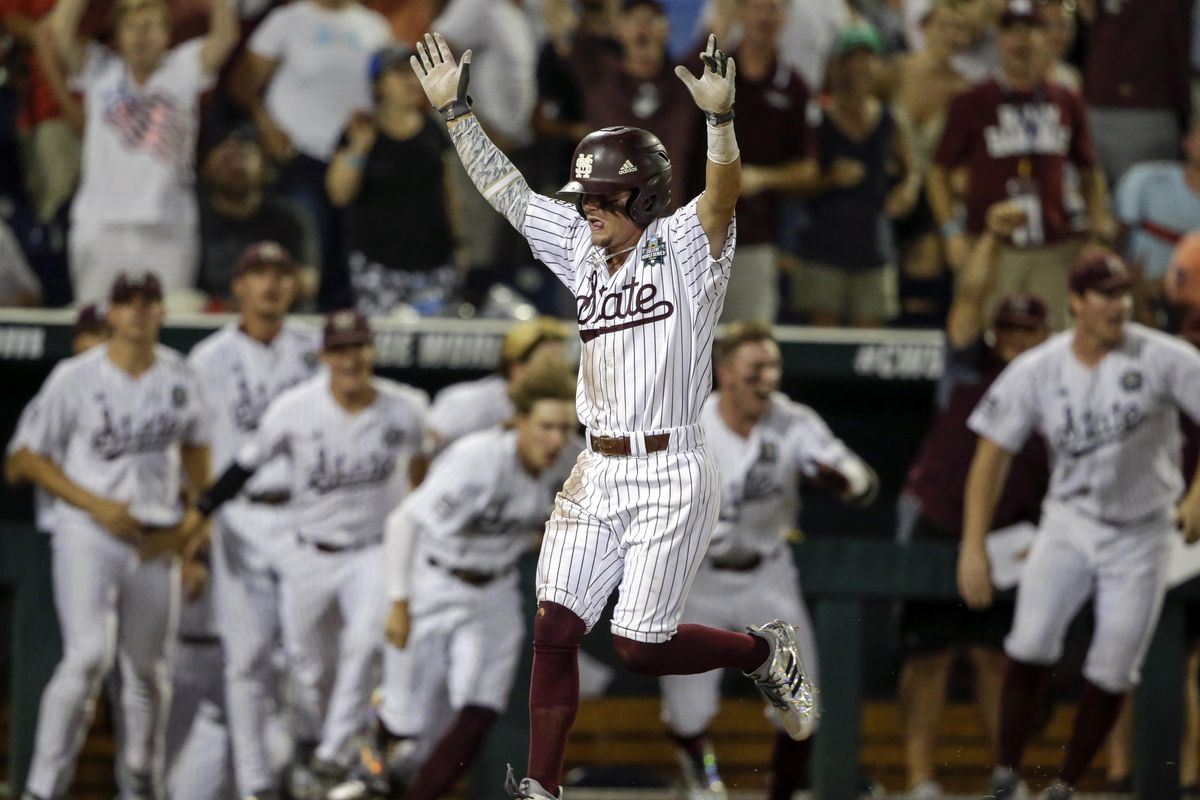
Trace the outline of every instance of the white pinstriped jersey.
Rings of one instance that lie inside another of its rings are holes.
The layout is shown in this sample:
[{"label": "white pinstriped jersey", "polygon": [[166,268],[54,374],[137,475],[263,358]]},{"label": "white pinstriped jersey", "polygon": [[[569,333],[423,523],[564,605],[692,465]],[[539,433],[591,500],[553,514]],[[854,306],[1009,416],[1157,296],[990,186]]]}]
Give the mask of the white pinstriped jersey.
[{"label": "white pinstriped jersey", "polygon": [[[10,456],[23,448],[32,449],[30,437],[32,421],[36,416],[35,405],[40,397],[35,395],[23,409],[6,450],[6,455]],[[41,488],[34,487],[34,503],[35,525],[41,532],[50,532],[54,530],[53,510],[57,500],[53,495]],[[61,461],[61,453],[52,456],[56,462]]]},{"label": "white pinstriped jersey", "polygon": [[[272,342],[264,344],[243,333],[236,322],[223,327],[196,345],[189,355],[188,362],[201,381],[212,434],[212,465],[214,474],[219,475],[234,461],[240,448],[250,441],[269,403],[284,391],[311,377],[318,368],[319,333],[312,329],[286,324]],[[288,485],[287,462],[277,458],[255,473],[244,490],[244,494],[282,489]],[[226,504],[220,511],[236,526],[240,503]]]},{"label": "white pinstriped jersey", "polygon": [[1124,343],[1089,370],[1072,352],[1073,331],[1064,331],[1014,360],[995,381],[968,421],[972,430],[1011,452],[1018,451],[1032,430],[1040,430],[1052,452],[1053,468],[1048,498],[1069,505],[1086,516],[1113,523],[1136,521],[1166,511],[1184,490],[1180,469],[1181,440],[1177,408],[1200,420],[1200,353],[1183,341],[1134,323],[1127,323]]},{"label": "white pinstriped jersey", "polygon": [[429,414],[428,427],[438,437],[443,446],[468,434],[496,426],[512,417],[515,410],[508,395],[508,385],[505,378],[496,374],[477,379],[446,386],[435,398]]},{"label": "white pinstriped jersey", "polygon": [[[156,346],[154,364],[137,378],[121,370],[108,357],[108,345],[100,345],[81,355],[63,361],[54,369],[41,391],[29,422],[29,446],[32,451],[55,459],[68,478],[85,489],[107,499],[130,503],[129,513],[146,525],[165,526],[177,523],[182,515],[180,444],[207,445],[208,432],[197,379],[180,354],[163,346]],[[56,503],[54,514],[56,524],[77,523],[93,524],[85,511],[66,503]]]},{"label": "white pinstriped jersey", "polygon": [[334,400],[327,373],[322,373],[283,393],[269,405],[252,440],[238,452],[237,464],[252,470],[279,456],[289,461],[292,523],[298,535],[306,541],[343,546],[382,540],[384,519],[403,497],[407,480],[406,466],[421,444],[428,401],[422,402],[418,390],[378,377],[373,381],[378,396],[370,406],[351,415]]},{"label": "white pinstriped jersey", "polygon": [[779,393],[774,394],[766,413],[752,429],[749,437],[743,437],[729,428],[720,415],[718,405],[719,393],[714,393],[704,405],[701,417],[707,443],[717,462],[721,480],[721,511],[708,551],[709,558],[736,559],[753,555],[768,555],[776,551],[788,533],[797,523],[800,506],[800,478],[805,475],[816,475],[818,463],[838,469],[851,462],[862,462],[829,428],[815,411]]},{"label": "white pinstriped jersey", "polygon": [[601,252],[592,245],[588,226],[573,206],[535,193],[526,211],[523,232],[534,254],[575,294],[582,347],[576,410],[582,423],[598,434],[662,431],[695,424],[711,387],[711,349],[715,327],[722,309],[736,237],[736,222],[731,220],[720,258],[712,259],[709,242],[697,215],[698,197],[668,217],[654,220],[642,234],[635,249],[616,273],[610,277]]},{"label": "white pinstriped jersey", "polygon": [[[405,511],[414,522],[420,538],[417,553],[434,557],[445,567],[498,573],[513,566],[549,518],[555,495],[565,477],[560,469],[549,468],[534,477],[521,465],[517,453],[517,431],[495,428],[470,434],[456,441],[434,461],[428,477],[402,504]],[[578,438],[567,444],[570,451],[557,463],[573,462],[583,446]]]}]

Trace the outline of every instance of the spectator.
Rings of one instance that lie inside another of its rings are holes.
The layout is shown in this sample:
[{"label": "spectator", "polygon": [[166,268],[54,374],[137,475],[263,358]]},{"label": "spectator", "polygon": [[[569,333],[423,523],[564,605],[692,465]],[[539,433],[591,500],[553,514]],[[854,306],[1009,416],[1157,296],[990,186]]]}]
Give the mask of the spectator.
[{"label": "spectator", "polygon": [[832,57],[841,32],[856,20],[850,4],[847,0],[805,0],[791,3],[788,21],[781,34],[779,45],[783,60],[799,73],[808,86],[820,91],[825,87],[826,71]]},{"label": "spectator", "polygon": [[1153,325],[1162,306],[1163,280],[1170,265],[1173,250],[1183,236],[1200,228],[1200,119],[1194,121],[1183,140],[1184,161],[1162,161],[1138,164],[1126,172],[1117,185],[1115,193],[1115,210],[1121,229],[1122,253],[1138,278],[1134,293],[1137,316],[1143,321]]},{"label": "spectator", "polygon": [[239,255],[254,242],[276,241],[297,258],[301,302],[314,300],[319,279],[319,258],[311,221],[296,207],[266,190],[270,177],[270,170],[260,146],[252,135],[236,130],[219,143],[206,158],[202,173],[204,190],[200,204],[201,263],[197,287],[206,293],[215,308],[228,308],[231,302],[230,289]]},{"label": "spectator", "polygon": [[942,3],[952,6],[958,12],[967,32],[968,45],[953,57],[954,68],[965,78],[972,83],[983,81],[992,75],[998,67],[999,61],[996,43],[997,22],[1005,7],[1005,0],[904,0],[904,14],[911,51],[918,52],[925,50],[926,44],[923,23],[931,9]]},{"label": "spectator", "polygon": [[1041,9],[1046,21],[1046,30],[1047,50],[1049,65],[1046,77],[1047,81],[1060,85],[1076,94],[1082,94],[1083,80],[1079,69],[1068,61],[1075,42],[1076,32],[1075,3],[1070,0],[1050,0],[1042,5]]},{"label": "spectator", "polygon": [[[922,20],[923,49],[898,59],[890,76],[894,114],[912,147],[917,169],[924,181],[943,131],[950,102],[971,86],[954,65],[954,59],[969,43],[969,30],[960,10],[949,2],[936,2]],[[950,280],[943,255],[936,221],[923,186],[917,201],[910,214],[897,219],[894,226],[901,269],[899,289],[902,324],[924,327],[941,327],[950,299]]]},{"label": "spectator", "polygon": [[370,76],[376,103],[376,114],[353,116],[327,173],[326,185],[333,206],[346,209],[346,239],[349,273],[355,308],[369,315],[385,315],[401,304],[413,307],[423,314],[438,314],[455,294],[461,276],[453,257],[459,226],[450,193],[450,143],[443,125],[427,114],[424,94],[408,60],[414,51],[404,46],[392,46],[377,53],[371,61]]},{"label": "spectator", "polygon": [[22,144],[22,163],[27,191],[37,217],[43,223],[49,222],[74,193],[79,178],[83,117],[80,103],[66,90],[60,71],[43,69],[42,61],[54,57],[53,41],[48,28],[38,24],[38,20],[50,14],[54,0],[3,0],[0,4],[0,21],[24,58],[25,80],[18,84],[19,105],[17,122]]},{"label": "spectator", "polygon": [[811,95],[800,76],[780,59],[777,42],[787,16],[787,0],[745,0],[739,4],[739,20],[745,33],[733,55],[737,67],[736,84],[737,114],[745,123],[739,130],[742,165],[742,191],[737,205],[738,241],[721,319],[725,322],[746,321],[774,323],[779,305],[779,255],[776,245],[779,238],[780,193],[813,188],[817,177],[814,136],[806,118]]},{"label": "spectator", "polygon": [[31,307],[40,305],[42,293],[40,284],[28,263],[16,238],[6,223],[0,218],[0,307]]},{"label": "spectator", "polygon": [[[816,196],[809,202],[809,223],[800,240],[801,265],[793,285],[793,305],[807,315],[810,324],[828,326],[850,324],[861,327],[879,327],[896,313],[896,285],[889,238],[885,231],[888,219],[907,215],[917,200],[921,180],[902,130],[896,124],[891,110],[874,95],[878,80],[880,42],[872,27],[848,27],[838,39],[829,73],[829,97],[816,133],[821,175],[816,184]],[[894,158],[902,164],[904,178],[889,190],[888,164]]]},{"label": "spectator", "polygon": [[[1097,167],[1086,120],[1079,98],[1060,86],[1044,81],[1046,44],[1043,14],[1030,0],[1009,0],[997,38],[1002,60],[1001,76],[982,83],[953,101],[928,180],[929,199],[944,239],[951,267],[960,269],[970,248],[971,237],[983,233],[986,208],[1003,199],[1016,200],[1026,211],[1026,224],[1003,250],[990,308],[999,298],[1017,289],[1030,290],[1048,302],[1053,328],[1065,325],[1067,271],[1080,244],[1072,239],[1065,190],[1064,164],[1071,162],[1079,168],[1087,214],[1088,232],[1094,240],[1109,241],[1114,233],[1103,175]],[[951,187],[951,170],[968,168],[965,224],[958,216]]]},{"label": "spectator", "polygon": [[349,288],[344,270],[339,269],[341,250],[337,220],[325,191],[325,174],[339,138],[352,114],[371,108],[370,89],[364,80],[371,55],[390,40],[390,27],[380,14],[363,8],[356,0],[297,0],[273,9],[250,37],[248,48],[234,76],[231,88],[236,100],[253,115],[265,152],[281,166],[277,191],[311,215],[317,227],[322,268],[320,300],[323,307],[342,307],[348,304]]},{"label": "spectator", "polygon": [[1111,184],[1115,184],[1129,167],[1140,161],[1176,158],[1182,128],[1190,118],[1190,47],[1192,4],[1189,0],[1103,0],[1079,0],[1079,9],[1090,28],[1088,47],[1089,56],[1084,73],[1084,94],[1099,161]]},{"label": "spectator", "polygon": [[165,292],[185,290],[194,284],[199,249],[193,163],[199,112],[198,97],[209,87],[237,40],[236,15],[228,0],[213,1],[209,34],[168,49],[170,30],[167,6],[160,0],[120,0],[116,12],[115,51],[79,37],[79,24],[86,0],[59,0],[50,18],[59,57],[75,88],[84,93],[86,121],[81,185],[73,205],[69,249],[71,275],[77,301],[84,302],[103,297],[117,274],[135,265],[154,266]]},{"label": "spectator", "polygon": [[[937,412],[906,480],[899,512],[901,541],[924,540],[956,541],[961,537],[966,474],[975,450],[975,438],[967,428],[968,416],[1009,361],[1047,338],[1047,307],[1037,296],[1020,292],[1007,296],[997,308],[987,332],[985,302],[995,279],[1001,244],[1023,223],[1023,212],[1010,201],[989,208],[986,227],[961,274],[946,326],[946,366],[937,390]],[[947,676],[955,656],[964,650],[974,666],[976,700],[983,729],[993,746],[997,740],[997,710],[1005,663],[1001,642],[1011,626],[1014,599],[1009,595],[985,611],[971,611],[961,604],[916,600],[905,605],[900,631],[905,658],[899,691],[910,797],[921,799],[941,796],[935,773],[936,733],[944,707]],[[1017,456],[1000,499],[993,530],[1024,521],[1036,521],[1050,472],[1043,442],[1034,437]]]},{"label": "spectator", "polygon": [[[592,130],[609,126],[630,125],[646,129],[658,136],[676,164],[687,164],[693,161],[689,156],[697,142],[701,121],[686,89],[673,72],[666,58],[666,46],[669,33],[667,17],[659,0],[626,0],[614,28],[624,53],[619,60],[604,58],[602,50],[577,37],[571,52],[572,71],[584,92],[587,127]],[[672,174],[671,205],[664,213],[668,214],[691,198],[687,169],[677,168]]]}]

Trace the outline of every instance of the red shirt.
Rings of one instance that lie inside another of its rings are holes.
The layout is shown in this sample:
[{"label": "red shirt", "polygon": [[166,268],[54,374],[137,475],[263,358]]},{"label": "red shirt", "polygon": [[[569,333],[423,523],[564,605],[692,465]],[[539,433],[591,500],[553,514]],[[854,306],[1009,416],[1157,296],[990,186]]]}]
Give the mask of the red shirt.
[{"label": "red shirt", "polygon": [[[807,121],[807,108],[811,93],[802,78],[786,64],[778,63],[771,68],[760,81],[752,81],[739,71],[736,77],[736,93],[737,137],[743,165],[776,166],[808,158],[816,158],[815,136]],[[738,242],[743,245],[774,243],[778,237],[778,195],[774,192],[763,192],[756,195],[739,199],[737,206]]]},{"label": "red shirt", "polygon": [[1170,109],[1176,111],[1182,120],[1187,120],[1191,105],[1189,83],[1191,68],[1189,57],[1192,7],[1192,0],[1105,0],[1096,4],[1096,16],[1091,28],[1084,78],[1084,97],[1089,106],[1108,108]]},{"label": "red shirt", "polygon": [[[22,100],[17,119],[18,129],[27,131],[41,122],[59,117],[61,113],[48,84],[42,72],[36,55],[31,48],[27,58],[28,80],[28,88]],[[37,20],[48,14],[54,6],[54,0],[0,0],[0,24],[17,15]]]},{"label": "red shirt", "polygon": [[[1094,168],[1096,159],[1081,100],[1069,90],[1055,84],[1043,84],[1031,92],[1011,92],[993,78],[958,96],[951,104],[945,129],[933,162],[949,170],[964,165],[970,169],[966,199],[968,231],[976,235],[984,230],[986,211],[992,204],[1026,192],[1026,186],[1035,190],[1042,210],[1040,242],[1049,244],[1070,236],[1068,215],[1064,202],[1064,165],[1069,161],[1082,170]],[[1027,181],[1017,181],[1023,161],[1031,169]]]}]

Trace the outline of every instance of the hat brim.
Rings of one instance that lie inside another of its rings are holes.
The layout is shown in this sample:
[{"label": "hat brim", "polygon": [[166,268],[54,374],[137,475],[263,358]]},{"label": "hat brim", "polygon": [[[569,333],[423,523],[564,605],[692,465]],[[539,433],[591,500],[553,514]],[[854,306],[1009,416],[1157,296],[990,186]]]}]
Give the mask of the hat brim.
[{"label": "hat brim", "polygon": [[324,337],[322,347],[325,351],[344,347],[369,345],[373,344],[374,337],[372,333],[361,331],[348,331],[344,332],[331,334]]}]

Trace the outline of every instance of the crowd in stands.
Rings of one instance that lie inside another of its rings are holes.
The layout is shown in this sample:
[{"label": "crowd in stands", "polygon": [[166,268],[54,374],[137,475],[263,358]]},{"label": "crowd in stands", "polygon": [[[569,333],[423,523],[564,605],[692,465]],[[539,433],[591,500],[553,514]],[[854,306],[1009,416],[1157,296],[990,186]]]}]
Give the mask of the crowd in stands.
[{"label": "crowd in stands", "polygon": [[162,276],[170,308],[225,311],[235,256],[252,241],[278,241],[303,265],[300,306],[311,311],[353,306],[371,315],[455,316],[484,301],[491,286],[504,284],[548,313],[570,317],[574,303],[535,263],[523,243],[472,189],[408,65],[412,43],[426,30],[440,30],[457,51],[472,48],[474,109],[490,134],[544,193],[560,187],[574,144],[589,130],[618,123],[645,127],[661,137],[675,160],[674,206],[699,191],[703,121],[671,69],[694,60],[710,30],[736,58],[738,131],[744,166],[737,256],[724,319],[857,326],[943,327],[957,275],[992,203],[1009,198],[1025,207],[1027,222],[1005,243],[991,304],[1014,289],[1032,290],[1048,302],[1055,328],[1065,325],[1065,274],[1081,248],[1118,248],[1138,271],[1138,316],[1165,325],[1162,285],[1176,240],[1200,225],[1200,130],[1192,125],[1192,76],[1200,57],[1189,0],[395,0],[1,0],[0,19],[0,304],[59,306],[95,301],[121,268],[152,268]]}]

